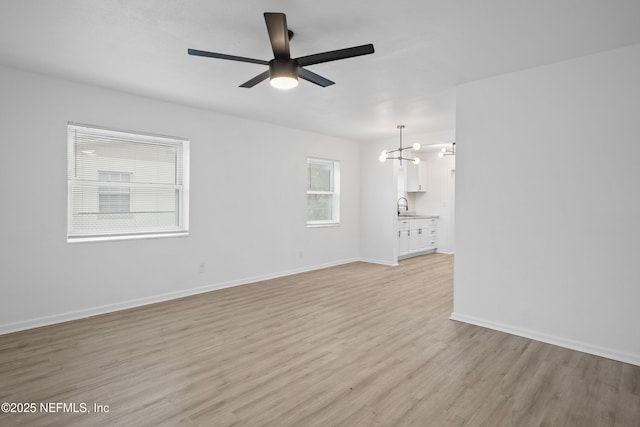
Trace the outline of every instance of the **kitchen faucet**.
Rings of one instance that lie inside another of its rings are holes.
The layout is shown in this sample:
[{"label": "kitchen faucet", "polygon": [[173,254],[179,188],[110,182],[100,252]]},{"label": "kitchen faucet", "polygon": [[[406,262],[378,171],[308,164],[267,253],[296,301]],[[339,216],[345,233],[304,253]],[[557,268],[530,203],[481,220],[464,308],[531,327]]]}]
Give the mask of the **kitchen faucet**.
[{"label": "kitchen faucet", "polygon": [[402,205],[405,209],[405,211],[408,211],[409,207],[408,204],[408,200],[404,197],[400,197],[397,202],[397,211],[398,215],[400,215],[401,201],[404,200],[404,205]]}]

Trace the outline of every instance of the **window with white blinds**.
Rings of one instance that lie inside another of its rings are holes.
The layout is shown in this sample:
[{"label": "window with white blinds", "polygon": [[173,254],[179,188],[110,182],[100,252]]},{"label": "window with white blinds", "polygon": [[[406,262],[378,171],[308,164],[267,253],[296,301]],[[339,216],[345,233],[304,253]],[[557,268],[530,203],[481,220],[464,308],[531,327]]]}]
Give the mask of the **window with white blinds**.
[{"label": "window with white blinds", "polygon": [[179,138],[123,132],[78,124],[68,123],[68,241],[87,241],[188,235],[188,224],[189,141]]}]

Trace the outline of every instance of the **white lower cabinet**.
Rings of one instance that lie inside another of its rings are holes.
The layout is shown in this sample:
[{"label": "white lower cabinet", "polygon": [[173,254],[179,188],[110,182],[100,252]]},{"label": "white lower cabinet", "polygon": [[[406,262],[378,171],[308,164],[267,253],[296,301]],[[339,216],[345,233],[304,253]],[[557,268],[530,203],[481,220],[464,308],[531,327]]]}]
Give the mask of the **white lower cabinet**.
[{"label": "white lower cabinet", "polygon": [[416,219],[403,219],[399,221],[398,242],[398,256],[402,258],[406,258],[414,255],[418,255],[430,251],[434,251],[437,247],[437,218],[418,218]]},{"label": "white lower cabinet", "polygon": [[428,230],[429,226],[429,219],[415,219],[410,221],[409,253],[421,252],[429,249],[429,234]]}]

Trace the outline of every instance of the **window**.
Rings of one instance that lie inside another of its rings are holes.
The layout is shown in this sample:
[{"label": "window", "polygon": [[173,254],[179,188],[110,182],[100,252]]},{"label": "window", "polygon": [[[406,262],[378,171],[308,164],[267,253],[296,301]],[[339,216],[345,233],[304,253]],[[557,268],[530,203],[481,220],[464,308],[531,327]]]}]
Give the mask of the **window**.
[{"label": "window", "polygon": [[340,165],[338,161],[307,158],[307,226],[317,226],[338,225],[340,220]]},{"label": "window", "polygon": [[189,141],[171,137],[129,133],[70,123],[68,129],[68,241],[87,241],[188,235],[188,209]]}]

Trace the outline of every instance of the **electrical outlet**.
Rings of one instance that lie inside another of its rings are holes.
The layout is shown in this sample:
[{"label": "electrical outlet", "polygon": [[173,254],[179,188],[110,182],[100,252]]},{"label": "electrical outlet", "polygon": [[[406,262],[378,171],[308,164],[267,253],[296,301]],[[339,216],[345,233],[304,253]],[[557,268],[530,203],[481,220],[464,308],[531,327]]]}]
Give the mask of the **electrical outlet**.
[{"label": "electrical outlet", "polygon": [[198,272],[201,274],[205,273],[206,269],[206,267],[204,263],[200,263],[198,268]]}]

